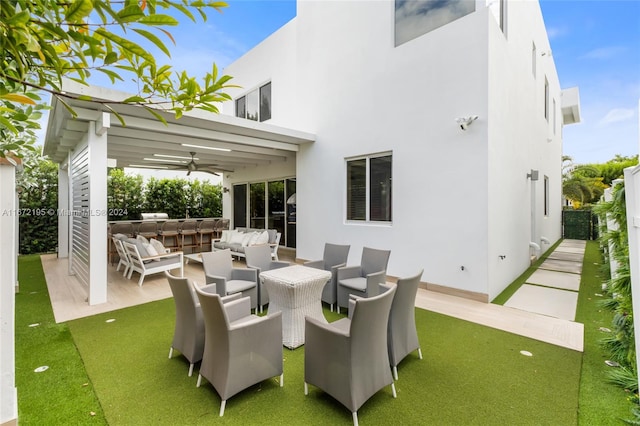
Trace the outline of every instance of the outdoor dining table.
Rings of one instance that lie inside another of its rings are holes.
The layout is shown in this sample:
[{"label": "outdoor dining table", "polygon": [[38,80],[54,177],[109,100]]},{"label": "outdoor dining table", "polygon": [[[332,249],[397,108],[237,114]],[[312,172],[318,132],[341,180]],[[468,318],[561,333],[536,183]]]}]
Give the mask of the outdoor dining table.
[{"label": "outdoor dining table", "polygon": [[269,313],[282,311],[283,345],[292,350],[304,344],[305,340],[305,315],[321,321],[327,322],[323,314],[321,300],[322,290],[331,277],[331,272],[299,265],[295,265],[263,272],[259,275],[269,293]]}]

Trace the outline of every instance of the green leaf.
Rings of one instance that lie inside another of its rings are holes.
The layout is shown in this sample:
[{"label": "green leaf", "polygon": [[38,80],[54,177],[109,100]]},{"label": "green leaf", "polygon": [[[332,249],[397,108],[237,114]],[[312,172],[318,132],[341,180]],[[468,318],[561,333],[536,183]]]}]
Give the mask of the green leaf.
[{"label": "green leaf", "polygon": [[123,118],[118,112],[108,105],[106,104],[102,104],[113,113],[120,122],[123,127],[126,127],[126,124]]},{"label": "green leaf", "polygon": [[167,121],[165,120],[163,116],[159,114],[156,110],[153,109],[148,107],[144,107],[145,109],[157,119],[165,125],[165,126],[168,125]]},{"label": "green leaf", "polygon": [[109,65],[117,61],[118,60],[118,56],[117,53],[112,51],[107,54],[104,59],[104,63],[105,65]]},{"label": "green leaf", "polygon": [[145,16],[141,8],[137,5],[129,5],[124,8],[117,14],[121,22],[134,22]]},{"label": "green leaf", "polygon": [[65,20],[69,22],[74,23],[80,22],[86,17],[93,11],[93,4],[91,0],[74,0],[72,4],[68,8],[65,15]]},{"label": "green leaf", "polygon": [[98,68],[97,71],[101,72],[108,76],[109,77],[111,82],[113,83],[117,80],[124,81],[122,77],[120,75],[113,71],[106,69]]},{"label": "green leaf", "polygon": [[150,15],[143,18],[138,21],[139,23],[152,26],[158,25],[162,25],[177,26],[179,22],[174,18],[168,15],[154,14],[156,15]]},{"label": "green leaf", "polygon": [[18,131],[14,125],[7,119],[3,116],[0,115],[0,124],[12,132],[16,134],[18,133]]},{"label": "green leaf", "polygon": [[166,47],[162,41],[154,34],[148,31],[140,29],[134,29],[134,31],[143,36],[153,43],[169,57],[171,57],[170,52]]},{"label": "green leaf", "polygon": [[155,60],[151,54],[137,44],[130,41],[114,34],[102,28],[96,29],[96,33],[105,38],[112,41],[120,46],[125,50],[150,62],[155,63]]},{"label": "green leaf", "polygon": [[28,11],[22,11],[18,13],[17,13],[10,18],[6,20],[6,24],[11,26],[16,25],[23,25],[27,23],[29,21],[30,15]]},{"label": "green leaf", "polygon": [[121,102],[128,103],[146,103],[146,99],[140,96],[135,95],[127,98]]}]

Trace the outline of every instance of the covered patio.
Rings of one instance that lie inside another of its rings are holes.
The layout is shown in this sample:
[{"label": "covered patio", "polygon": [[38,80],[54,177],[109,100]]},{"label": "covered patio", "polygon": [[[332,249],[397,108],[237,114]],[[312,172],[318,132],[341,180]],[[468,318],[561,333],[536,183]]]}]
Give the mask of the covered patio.
[{"label": "covered patio", "polygon": [[[43,153],[59,164],[59,206],[58,257],[67,260],[67,274],[84,289],[82,299],[91,306],[107,303],[111,296],[108,291],[107,238],[107,167],[138,167],[157,168],[162,163],[188,171],[188,160],[183,159],[193,152],[202,168],[222,175],[222,184],[238,172],[246,173],[257,166],[287,164],[295,171],[296,155],[300,145],[316,141],[313,134],[224,115],[195,110],[187,112],[178,120],[173,115],[157,110],[168,123],[164,124],[143,108],[121,102],[131,95],[111,89],[82,85],[66,80],[62,90],[76,98],[89,97],[97,102],[77,99],[64,101],[71,109],[54,97],[52,102]],[[226,192],[223,196],[223,206],[231,204],[231,195]],[[225,206],[225,215],[232,210]]]}]

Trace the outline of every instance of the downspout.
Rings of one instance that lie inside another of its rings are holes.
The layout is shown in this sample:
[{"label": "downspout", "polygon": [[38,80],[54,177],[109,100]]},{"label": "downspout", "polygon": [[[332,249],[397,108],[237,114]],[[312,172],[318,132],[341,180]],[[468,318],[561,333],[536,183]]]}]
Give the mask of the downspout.
[{"label": "downspout", "polygon": [[551,244],[549,240],[546,237],[542,236],[540,238],[541,242],[546,244],[549,245]]},{"label": "downspout", "polygon": [[538,257],[540,253],[540,246],[536,243],[534,242],[530,242],[529,245],[529,247],[534,249],[534,253],[536,257]]}]

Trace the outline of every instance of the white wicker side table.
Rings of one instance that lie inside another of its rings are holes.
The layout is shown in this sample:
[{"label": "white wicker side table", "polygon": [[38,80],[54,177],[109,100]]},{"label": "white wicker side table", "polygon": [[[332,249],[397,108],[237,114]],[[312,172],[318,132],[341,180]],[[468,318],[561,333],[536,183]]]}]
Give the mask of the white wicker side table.
[{"label": "white wicker side table", "polygon": [[283,345],[291,349],[297,348],[305,343],[305,316],[309,316],[322,321],[327,322],[322,312],[321,297],[324,286],[331,277],[331,272],[299,265],[291,266],[262,272],[260,276],[269,294],[269,313],[282,311]]}]

